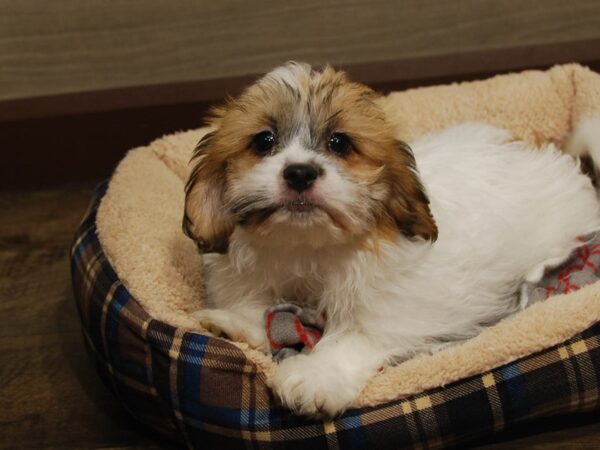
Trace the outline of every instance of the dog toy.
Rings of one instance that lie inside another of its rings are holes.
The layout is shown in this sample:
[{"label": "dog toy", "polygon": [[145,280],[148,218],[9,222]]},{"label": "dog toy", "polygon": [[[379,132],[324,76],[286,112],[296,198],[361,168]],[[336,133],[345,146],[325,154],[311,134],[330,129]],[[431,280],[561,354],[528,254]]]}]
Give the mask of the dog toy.
[{"label": "dog toy", "polygon": [[576,291],[585,286],[593,283],[600,279],[600,230],[578,238],[582,245],[574,249],[568,257],[563,260],[545,268],[543,274],[539,280],[526,282],[521,286],[521,304],[525,305],[548,299],[549,297]]},{"label": "dog toy", "polygon": [[267,334],[271,349],[272,354],[275,360],[279,361],[304,351],[311,351],[322,335],[326,320],[313,309],[305,307],[304,308],[292,303],[284,303],[275,305],[267,309],[265,314],[266,322]]}]

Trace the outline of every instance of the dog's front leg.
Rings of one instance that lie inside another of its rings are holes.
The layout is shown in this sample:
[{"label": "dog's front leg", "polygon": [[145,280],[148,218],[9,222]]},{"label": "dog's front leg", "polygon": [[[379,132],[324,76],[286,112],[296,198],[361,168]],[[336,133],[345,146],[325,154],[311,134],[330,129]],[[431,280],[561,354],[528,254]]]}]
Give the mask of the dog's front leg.
[{"label": "dog's front leg", "polygon": [[194,319],[198,320],[201,325],[209,331],[216,335],[225,335],[235,341],[244,342],[248,343],[251,347],[267,352],[269,348],[264,318],[264,311],[267,307],[263,305],[253,306],[247,306],[241,305],[234,309],[225,308],[219,309],[203,309],[190,314]]},{"label": "dog's front leg", "polygon": [[346,332],[342,334],[326,334],[311,353],[297,355],[282,361],[278,366],[272,381],[273,390],[285,406],[300,414],[321,415],[332,417],[346,410],[357,398],[367,380],[374,375],[384,362],[386,357],[384,350],[363,334],[354,332]]}]

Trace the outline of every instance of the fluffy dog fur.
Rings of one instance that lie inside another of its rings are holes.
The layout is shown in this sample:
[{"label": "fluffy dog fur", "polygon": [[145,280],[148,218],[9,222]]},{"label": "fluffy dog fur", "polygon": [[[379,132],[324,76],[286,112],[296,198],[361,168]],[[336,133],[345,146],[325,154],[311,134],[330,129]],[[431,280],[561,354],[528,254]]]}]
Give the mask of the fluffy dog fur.
[{"label": "fluffy dog fur", "polygon": [[[378,104],[378,95],[365,86],[350,82],[343,73],[327,68],[318,72],[303,64],[290,63],[269,73],[241,95],[215,111],[210,123],[214,129],[200,142],[192,160],[193,170],[186,187],[184,230],[204,252],[218,252],[205,257],[209,308],[194,314],[208,328],[267,350],[263,312],[269,305],[283,300],[312,305],[327,316],[325,335],[312,352],[283,360],[273,379],[273,389],[283,404],[300,413],[334,415],[351,406],[365,383],[382,365],[474,336],[479,330],[519,309],[517,290],[524,278],[537,276],[545,265],[565,256],[577,245],[576,237],[600,227],[600,212],[593,187],[573,157],[561,153],[551,144],[540,150],[514,140],[509,132],[483,124],[464,124],[410,143],[413,150],[397,139]],[[318,174],[312,185],[300,192],[289,187],[282,172],[292,164],[311,165]],[[342,152],[331,138],[342,135],[348,144]],[[257,139],[265,133],[274,138],[266,149]]]}]

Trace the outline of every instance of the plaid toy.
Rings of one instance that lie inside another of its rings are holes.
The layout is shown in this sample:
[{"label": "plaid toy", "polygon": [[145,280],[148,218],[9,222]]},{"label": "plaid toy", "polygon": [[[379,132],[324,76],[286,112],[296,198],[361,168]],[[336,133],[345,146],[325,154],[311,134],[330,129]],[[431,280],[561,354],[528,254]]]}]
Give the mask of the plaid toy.
[{"label": "plaid toy", "polygon": [[545,268],[546,269],[538,282],[525,282],[521,289],[521,305],[527,305],[538,301],[545,300],[554,295],[566,294],[577,290],[600,279],[600,230],[578,238],[582,244],[578,247],[565,259]]},{"label": "plaid toy", "polygon": [[311,350],[321,337],[325,323],[324,317],[320,316],[314,309],[308,308],[303,308],[295,304],[289,303],[285,303],[272,306],[266,310],[266,321],[267,333],[272,353],[276,361],[278,361],[294,355],[304,350]]}]

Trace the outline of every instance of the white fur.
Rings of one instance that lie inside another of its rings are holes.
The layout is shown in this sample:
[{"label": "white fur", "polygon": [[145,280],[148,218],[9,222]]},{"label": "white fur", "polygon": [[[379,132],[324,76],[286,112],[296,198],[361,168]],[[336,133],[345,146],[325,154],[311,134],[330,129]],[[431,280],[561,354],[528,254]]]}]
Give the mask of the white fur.
[{"label": "white fur", "polygon": [[[395,242],[381,241],[379,253],[358,248],[353,241],[331,241],[330,246],[286,245],[286,241],[299,227],[284,227],[264,245],[257,245],[241,227],[232,234],[228,254],[207,258],[209,299],[216,310],[199,311],[196,316],[204,322],[217,323],[217,328],[260,348],[267,348],[263,314],[268,306],[283,299],[311,304],[328,314],[326,334],[311,353],[282,361],[271,383],[283,403],[301,413],[335,415],[353,403],[368,378],[385,362],[409,358],[417,352],[431,351],[477,334],[483,325],[496,322],[519,308],[517,294],[520,283],[547,261],[565,256],[577,245],[576,237],[600,227],[600,212],[593,187],[571,156],[560,153],[552,144],[537,150],[525,143],[513,140],[509,132],[486,125],[473,123],[454,127],[411,143],[421,178],[431,202],[431,210],[439,229],[439,238],[434,244],[399,236]],[[342,175],[329,166],[332,198],[326,189],[321,195],[341,208],[363,194],[346,184]],[[248,178],[244,189],[253,189],[262,182],[270,194],[277,193],[275,178],[268,175],[279,163],[268,161],[261,178]],[[281,152],[282,160],[295,152]],[[223,318],[223,311],[230,311],[229,317]]]},{"label": "white fur", "polygon": [[582,119],[578,124],[573,132],[567,141],[565,151],[574,156],[581,156],[588,154],[592,157],[597,167],[600,167],[600,117],[590,117]]}]

